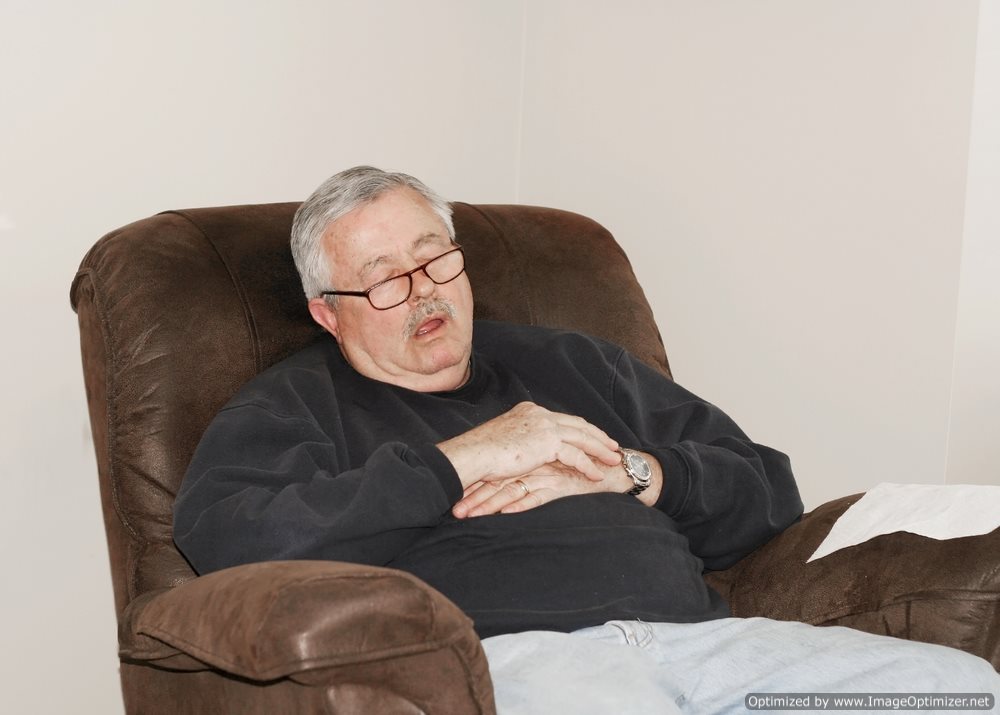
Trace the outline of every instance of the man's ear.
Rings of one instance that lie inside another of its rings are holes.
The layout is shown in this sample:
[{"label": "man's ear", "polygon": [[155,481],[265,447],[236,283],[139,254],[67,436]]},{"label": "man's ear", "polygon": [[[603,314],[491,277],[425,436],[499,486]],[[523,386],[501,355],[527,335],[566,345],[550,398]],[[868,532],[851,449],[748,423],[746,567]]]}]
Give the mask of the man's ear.
[{"label": "man's ear", "polygon": [[330,333],[339,343],[339,337],[337,317],[335,311],[322,296],[308,300],[308,308],[313,320]]}]

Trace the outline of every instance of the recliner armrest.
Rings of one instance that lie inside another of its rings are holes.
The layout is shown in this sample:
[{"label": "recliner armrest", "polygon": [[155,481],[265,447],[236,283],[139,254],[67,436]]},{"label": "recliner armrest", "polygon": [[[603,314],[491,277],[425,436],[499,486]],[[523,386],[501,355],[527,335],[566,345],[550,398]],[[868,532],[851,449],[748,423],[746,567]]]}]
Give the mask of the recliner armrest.
[{"label": "recliner armrest", "polygon": [[705,579],[728,600],[735,617],[761,616],[820,625],[843,625],[870,632],[951,646],[979,655],[1000,669],[1000,529],[985,535],[943,540],[937,540],[905,532],[889,533],[806,564],[844,510],[861,498],[860,494],[825,503],[727,571],[707,574]]},{"label": "recliner armrest", "polygon": [[452,663],[455,674],[439,673],[434,680],[453,677],[467,681],[470,690],[492,692],[486,661],[470,620],[448,599],[412,575],[390,569],[325,561],[281,561],[249,564],[205,575],[170,589],[144,595],[131,602],[120,625],[120,654],[123,660],[175,670],[216,669],[232,675],[257,681],[271,681],[286,677],[309,684],[337,683],[345,672],[352,682],[359,682],[358,667],[369,663],[385,673],[386,663],[406,661],[411,671],[414,656],[437,654],[435,669]]}]

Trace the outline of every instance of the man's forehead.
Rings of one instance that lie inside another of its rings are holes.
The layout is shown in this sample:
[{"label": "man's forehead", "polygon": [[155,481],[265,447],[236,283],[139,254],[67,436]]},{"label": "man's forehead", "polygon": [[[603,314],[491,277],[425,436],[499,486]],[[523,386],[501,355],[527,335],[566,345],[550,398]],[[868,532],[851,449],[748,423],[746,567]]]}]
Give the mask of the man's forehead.
[{"label": "man's forehead", "polygon": [[[419,251],[426,246],[442,245],[448,243],[449,239],[440,233],[432,231],[428,231],[417,236],[410,244],[406,253],[413,254]],[[378,267],[399,260],[401,256],[379,251],[367,257],[360,269],[359,274],[363,277],[370,273]]]}]

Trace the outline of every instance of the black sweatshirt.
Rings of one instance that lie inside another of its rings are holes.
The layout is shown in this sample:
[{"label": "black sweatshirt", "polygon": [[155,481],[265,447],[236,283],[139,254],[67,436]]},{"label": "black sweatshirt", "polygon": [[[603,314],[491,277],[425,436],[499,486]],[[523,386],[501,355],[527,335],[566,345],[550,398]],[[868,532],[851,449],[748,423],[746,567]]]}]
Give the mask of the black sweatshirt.
[{"label": "black sweatshirt", "polygon": [[[784,529],[801,515],[802,506],[786,455],[750,441],[729,417],[613,345],[571,332],[480,321],[475,324],[471,378],[461,389],[442,393],[420,393],[363,377],[347,364],[334,340],[327,336],[254,378],[223,408],[207,430],[195,454],[175,504],[175,542],[200,574],[247,562],[282,559],[327,559],[392,567],[412,572],[449,597],[473,619],[480,636],[534,629],[569,631],[619,618],[663,622],[692,622],[727,616],[728,606],[702,580],[703,569],[724,569]],[[588,420],[624,446],[652,453],[662,465],[665,483],[654,509],[625,494],[605,493],[565,497],[522,513],[455,519],[449,511],[463,494],[458,475],[436,444],[501,414],[525,400]]]}]

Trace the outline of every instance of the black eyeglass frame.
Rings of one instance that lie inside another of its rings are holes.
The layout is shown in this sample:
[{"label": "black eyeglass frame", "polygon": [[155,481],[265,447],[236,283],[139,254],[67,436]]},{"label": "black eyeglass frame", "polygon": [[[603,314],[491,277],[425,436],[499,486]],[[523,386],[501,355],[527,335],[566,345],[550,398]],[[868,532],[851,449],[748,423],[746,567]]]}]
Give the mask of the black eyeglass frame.
[{"label": "black eyeglass frame", "polygon": [[[458,278],[465,270],[465,264],[464,249],[456,243],[453,248],[440,254],[407,272],[396,275],[379,282],[362,291],[341,291],[333,290],[323,291],[319,294],[324,297],[329,296],[344,296],[365,297],[373,308],[377,310],[389,310],[403,304],[411,297],[413,288],[413,274],[422,271],[435,285],[444,285]],[[405,277],[408,281],[408,289],[404,298],[395,304],[384,307],[376,306],[370,297],[371,292],[386,284]],[[454,276],[444,281],[435,280],[426,270],[427,266],[440,259],[458,251],[462,256],[462,267]]]}]

